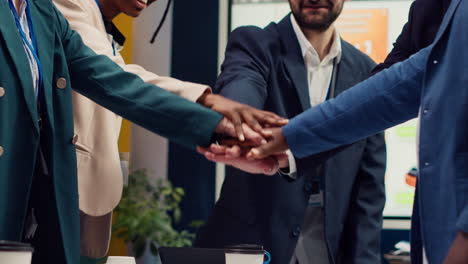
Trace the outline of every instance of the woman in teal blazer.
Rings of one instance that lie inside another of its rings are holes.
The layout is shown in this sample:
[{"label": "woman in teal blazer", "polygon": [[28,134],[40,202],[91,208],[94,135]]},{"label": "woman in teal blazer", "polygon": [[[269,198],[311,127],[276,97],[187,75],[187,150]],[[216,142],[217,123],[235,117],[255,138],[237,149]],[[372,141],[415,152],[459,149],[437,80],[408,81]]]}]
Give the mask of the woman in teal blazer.
[{"label": "woman in teal blazer", "polygon": [[[30,67],[15,20],[6,0],[0,0],[0,87],[0,240],[22,241],[28,230],[25,222],[31,203],[40,208],[38,234],[33,240],[36,252],[33,262],[40,263],[79,264],[79,218],[73,121],[71,94],[72,88],[114,112],[152,131],[179,143],[190,147],[209,144],[215,129],[226,128],[220,114],[165,91],[153,85],[145,83],[135,75],[125,72],[105,56],[98,56],[83,44],[78,34],[71,30],[67,22],[49,0],[27,0],[37,43],[38,56],[43,68],[43,101],[41,108],[43,122],[40,124]],[[40,145],[45,158],[48,177],[43,178],[43,173],[35,173]],[[40,192],[30,201],[31,192]]]}]

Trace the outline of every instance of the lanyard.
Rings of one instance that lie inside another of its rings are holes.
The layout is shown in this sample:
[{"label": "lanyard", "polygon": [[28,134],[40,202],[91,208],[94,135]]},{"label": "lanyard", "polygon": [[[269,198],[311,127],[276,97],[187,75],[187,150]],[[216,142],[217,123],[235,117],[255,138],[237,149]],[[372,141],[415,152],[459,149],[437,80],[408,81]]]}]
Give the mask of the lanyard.
[{"label": "lanyard", "polygon": [[21,24],[18,14],[12,0],[8,0],[10,9],[13,14],[18,30],[24,42],[27,46],[31,52],[37,64],[39,74],[38,93],[37,98],[38,106],[38,110],[42,99],[43,87],[43,75],[42,68],[37,51],[37,44],[35,35],[33,27],[31,15],[30,10],[29,4],[27,1],[26,12],[27,20],[31,42],[30,42],[26,36],[26,34],[23,30]]},{"label": "lanyard", "polygon": [[[100,0],[95,0],[96,3],[100,11],[101,15],[102,18],[105,26],[106,27],[107,20],[105,19],[102,9],[101,5],[99,1]],[[116,56],[116,51],[114,41],[113,39],[111,42],[113,52],[113,56]],[[108,34],[107,31],[106,33]]]}]

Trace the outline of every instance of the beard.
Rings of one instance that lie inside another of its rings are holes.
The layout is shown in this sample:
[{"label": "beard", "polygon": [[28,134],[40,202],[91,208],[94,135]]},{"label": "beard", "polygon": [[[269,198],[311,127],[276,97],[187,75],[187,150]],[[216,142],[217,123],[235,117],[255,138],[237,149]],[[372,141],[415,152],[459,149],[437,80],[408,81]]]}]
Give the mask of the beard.
[{"label": "beard", "polygon": [[[343,8],[343,3],[341,3],[341,6],[335,6],[335,4],[329,0],[320,0],[316,1],[312,0],[301,0],[298,7],[293,7],[291,4],[292,13],[301,28],[305,28],[311,30],[318,31],[322,32],[327,30],[336,20],[341,13]],[[303,7],[307,4],[314,4],[316,5],[327,6],[328,11],[324,13],[316,11],[312,17],[310,14],[312,12],[305,12]],[[320,16],[318,15],[323,14]]]}]

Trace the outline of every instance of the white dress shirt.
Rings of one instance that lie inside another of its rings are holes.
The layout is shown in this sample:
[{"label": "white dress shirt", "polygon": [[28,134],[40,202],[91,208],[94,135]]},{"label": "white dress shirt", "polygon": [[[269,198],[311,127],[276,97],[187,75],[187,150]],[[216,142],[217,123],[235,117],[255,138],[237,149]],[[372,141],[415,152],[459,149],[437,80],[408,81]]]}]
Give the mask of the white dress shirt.
[{"label": "white dress shirt", "polygon": [[[327,97],[332,79],[334,64],[337,65],[340,61],[342,52],[340,35],[335,28],[333,40],[329,53],[321,60],[318,54],[306,37],[299,26],[293,15],[291,13],[290,17],[293,28],[301,49],[301,54],[304,60],[304,63],[307,70],[307,76],[310,102],[311,108],[325,101]],[[289,171],[288,175],[295,175],[297,170],[294,157],[290,151],[287,151],[289,163]]]},{"label": "white dress shirt", "polygon": [[[39,67],[34,57],[33,52],[28,46],[22,37],[23,42],[23,46],[27,55],[28,60],[32,76],[33,84],[33,88],[37,98],[38,93],[39,81]],[[26,0],[21,0],[21,2],[18,15],[21,27],[27,39],[32,46],[34,45],[30,36],[30,31],[27,19],[27,15],[26,8],[28,4]],[[14,15],[12,11],[12,19],[14,19]],[[12,2],[16,5],[15,1]],[[4,0],[7,1],[9,0]]]}]

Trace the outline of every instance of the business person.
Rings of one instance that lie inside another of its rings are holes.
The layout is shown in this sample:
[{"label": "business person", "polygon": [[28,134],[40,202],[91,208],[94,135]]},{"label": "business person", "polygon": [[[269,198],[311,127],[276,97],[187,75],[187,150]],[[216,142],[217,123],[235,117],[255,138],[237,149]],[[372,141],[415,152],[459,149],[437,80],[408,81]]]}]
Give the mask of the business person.
[{"label": "business person", "polygon": [[[419,164],[418,193],[412,219],[412,263],[468,263],[468,176],[467,172],[468,156],[467,132],[468,100],[466,73],[468,57],[466,30],[468,25],[468,0],[452,0],[441,25],[433,44],[417,53],[401,63],[397,64],[352,88],[335,99],[324,103],[296,117],[285,128],[275,130],[271,142],[262,147],[252,149],[247,156],[260,158],[266,155],[290,148],[294,155],[301,157],[328,150],[341,145],[346,144],[398,124],[415,117],[420,113],[420,128],[418,150]],[[423,260],[424,254],[428,260]]]},{"label": "business person", "polygon": [[452,0],[415,0],[411,5],[408,17],[408,20],[396,41],[392,50],[388,55],[384,62],[380,64],[374,69],[374,73],[378,72],[398,62],[405,60],[415,53],[431,44],[434,40],[446,11]]},{"label": "business person", "polygon": [[[195,246],[212,247],[222,247],[235,244],[263,244],[272,256],[272,263],[284,264],[289,263],[344,263],[373,264],[381,261],[380,248],[380,237],[382,221],[382,213],[385,202],[384,178],[386,158],[384,139],[382,133],[361,140],[325,161],[310,156],[297,159],[290,157],[289,165],[290,175],[270,177],[265,175],[252,175],[232,167],[226,167],[226,176],[220,197],[207,223],[200,231],[195,242]],[[284,117],[291,118],[342,92],[368,77],[376,63],[341,38],[333,23],[342,11],[344,0],[318,1],[290,0],[292,14],[288,14],[278,24],[272,23],[263,29],[251,26],[238,28],[231,33],[220,75],[214,88],[222,95],[251,106],[274,112]],[[223,161],[236,166],[228,161],[214,158],[213,161]],[[275,173],[279,164],[270,172]],[[244,167],[237,167],[252,172]]]},{"label": "business person", "polygon": [[[121,199],[123,183],[117,143],[122,119],[114,113],[95,103],[86,97],[76,92],[72,92],[74,120],[74,129],[77,136],[77,165],[80,211],[80,228],[82,263],[92,263],[96,258],[100,258],[106,255],[109,247],[112,221],[112,211]],[[137,75],[146,82],[153,84],[192,101],[196,101],[211,108],[228,114],[228,109],[233,109],[235,103],[211,93],[211,88],[205,85],[185,82],[172,78],[158,75],[149,71],[138,65],[125,63],[119,51],[124,44],[125,38],[112,21],[117,15],[123,13],[130,16],[137,17],[147,5],[153,4],[154,0],[146,3],[139,1],[100,0],[54,0],[55,5],[68,21],[71,28],[79,33],[85,44],[98,54],[107,56],[126,71]]]},{"label": "business person", "polygon": [[[417,0],[412,3],[409,11],[408,20],[396,41],[392,50],[383,63],[379,64],[373,71],[373,74],[377,73],[393,65],[394,64],[407,59],[412,55],[422,49],[430,45],[434,40],[446,11],[451,3],[451,0]],[[417,241],[420,236],[419,229],[420,228],[414,227],[411,233],[411,239],[416,238],[415,244]],[[418,199],[418,191],[416,188],[415,199]],[[413,206],[413,210],[418,210],[417,206]],[[415,254],[414,249],[411,253]]]},{"label": "business person", "polygon": [[[163,136],[190,147],[209,144],[215,132],[237,135],[232,123],[215,112],[143,81],[135,75],[126,72],[106,57],[97,55],[84,45],[79,35],[71,30],[65,19],[49,0],[9,0],[0,2],[0,62],[2,66],[0,73],[0,240],[31,241],[34,247],[33,263],[61,263],[74,264],[79,263],[79,219],[75,145],[76,141],[73,128],[72,101],[72,88],[118,114]],[[248,134],[259,140],[258,134]]]}]

